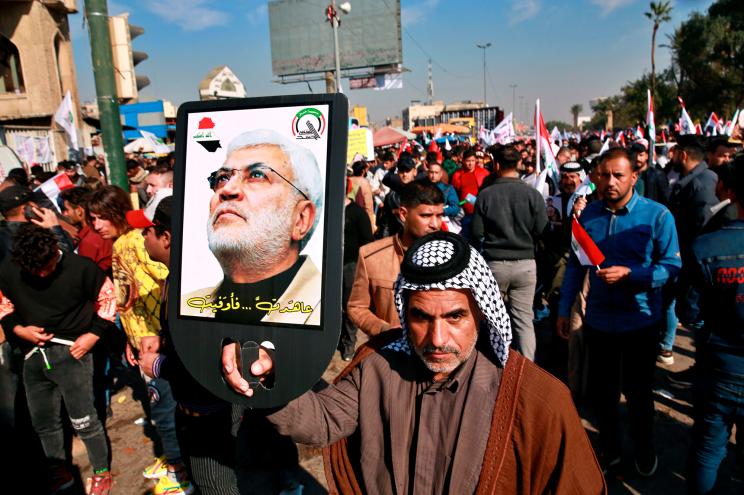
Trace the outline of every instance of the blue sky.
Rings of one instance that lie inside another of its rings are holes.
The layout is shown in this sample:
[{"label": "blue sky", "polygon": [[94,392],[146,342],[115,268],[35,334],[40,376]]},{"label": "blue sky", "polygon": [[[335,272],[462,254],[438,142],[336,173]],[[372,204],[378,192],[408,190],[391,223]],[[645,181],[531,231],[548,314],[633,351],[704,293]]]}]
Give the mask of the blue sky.
[{"label": "blue sky", "polygon": [[[647,0],[458,0],[401,0],[403,29],[403,66],[411,71],[404,75],[404,89],[384,91],[362,90],[346,91],[351,104],[367,105],[371,120],[383,123],[386,116],[395,116],[414,99],[425,100],[428,56],[432,55],[435,98],[446,102],[483,99],[482,51],[475,44],[493,43],[486,53],[487,67],[486,87],[489,103],[499,105],[508,112],[512,110],[512,84],[516,84],[516,115],[519,120],[531,119],[535,98],[539,97],[545,119],[570,121],[570,105],[580,102],[589,115],[589,99],[617,93],[626,81],[635,79],[650,69],[651,22],[642,15],[649,5]],[[145,34],[134,40],[133,49],[147,52],[150,58],[136,67],[138,72],[148,75],[152,83],[140,93],[142,98],[168,99],[177,104],[198,99],[198,83],[215,66],[227,64],[245,84],[248,96],[307,93],[307,84],[280,85],[272,82],[267,0],[108,0],[110,14],[130,12],[130,22],[145,28]],[[94,101],[95,93],[87,31],[83,26],[83,0],[78,1],[80,12],[70,18],[81,101]],[[712,0],[675,0],[672,22],[661,27],[656,45],[666,43],[666,35],[694,10],[704,11]],[[657,46],[657,71],[669,64],[669,50]],[[324,83],[311,84],[314,92],[324,92]],[[350,0],[352,5],[366,0]]]}]

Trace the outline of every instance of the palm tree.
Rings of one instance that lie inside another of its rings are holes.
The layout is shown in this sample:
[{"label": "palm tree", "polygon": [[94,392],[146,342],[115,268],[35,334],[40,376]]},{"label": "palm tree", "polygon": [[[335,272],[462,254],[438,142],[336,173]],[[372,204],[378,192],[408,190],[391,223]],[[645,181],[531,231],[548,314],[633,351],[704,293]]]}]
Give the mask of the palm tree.
[{"label": "palm tree", "polygon": [[669,22],[671,19],[672,6],[670,0],[663,0],[658,2],[650,1],[650,10],[644,13],[645,16],[653,22],[651,57],[651,91],[652,95],[656,96],[655,87],[656,80],[655,77],[655,41],[657,32],[661,24],[665,22]]},{"label": "palm tree", "polygon": [[574,128],[578,129],[578,119],[579,115],[583,110],[583,106],[580,104],[575,104],[571,106],[570,111],[573,116],[573,124]]}]

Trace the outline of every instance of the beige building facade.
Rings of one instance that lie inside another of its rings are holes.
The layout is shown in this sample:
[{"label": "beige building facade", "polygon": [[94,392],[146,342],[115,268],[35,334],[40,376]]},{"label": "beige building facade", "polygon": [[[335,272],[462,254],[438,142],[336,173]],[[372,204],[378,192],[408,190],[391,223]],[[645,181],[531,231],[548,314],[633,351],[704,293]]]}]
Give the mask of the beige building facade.
[{"label": "beige building facade", "polygon": [[38,1],[0,0],[0,108],[0,126],[3,139],[29,166],[35,163],[49,165],[67,158],[68,139],[61,127],[53,122],[53,116],[67,91],[71,93],[75,123],[78,129],[78,143],[81,148],[86,145],[83,137],[75,67],[68,18],[69,14],[78,12],[76,0],[44,0]]}]

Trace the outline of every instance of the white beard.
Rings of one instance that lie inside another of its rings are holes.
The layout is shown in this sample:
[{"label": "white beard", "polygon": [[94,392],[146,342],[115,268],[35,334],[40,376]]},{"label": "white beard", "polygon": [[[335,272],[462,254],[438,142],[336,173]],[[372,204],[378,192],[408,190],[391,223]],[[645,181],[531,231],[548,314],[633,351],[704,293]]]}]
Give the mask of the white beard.
[{"label": "white beard", "polygon": [[[291,243],[291,231],[294,206],[286,203],[276,210],[265,208],[252,212],[236,202],[221,203],[208,218],[207,231],[209,247],[221,266],[226,276],[230,277],[237,271],[261,273],[285,260]],[[232,208],[244,218],[245,222],[215,227],[214,222],[216,217],[221,211],[220,206]]]}]

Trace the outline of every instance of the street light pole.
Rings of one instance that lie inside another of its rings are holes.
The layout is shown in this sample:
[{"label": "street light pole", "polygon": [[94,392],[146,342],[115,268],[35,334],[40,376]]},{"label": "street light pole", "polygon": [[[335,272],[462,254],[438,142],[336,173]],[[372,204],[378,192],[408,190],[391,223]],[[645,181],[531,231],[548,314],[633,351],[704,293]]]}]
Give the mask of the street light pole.
[{"label": "street light pole", "polygon": [[476,47],[483,50],[483,84],[484,104],[487,108],[486,83],[486,49],[493,45],[489,42],[484,45],[478,44],[477,43]]},{"label": "street light pole", "polygon": [[512,113],[514,117],[515,109],[515,89],[516,89],[518,85],[516,84],[510,84],[509,87],[511,87],[513,91],[512,108]]},{"label": "street light pole", "polygon": [[340,60],[338,36],[338,28],[340,24],[339,12],[338,9],[347,14],[351,11],[351,6],[348,1],[343,2],[337,9],[336,0],[331,0],[331,2],[325,10],[327,21],[330,22],[333,30],[334,42],[335,79],[335,92],[339,92],[340,88]]},{"label": "street light pole", "polygon": [[[524,100],[524,96],[520,96],[520,115],[524,116],[525,112]],[[516,120],[519,121],[519,119]]]},{"label": "street light pole", "polygon": [[340,57],[339,53],[338,32],[339,20],[338,16],[338,12],[336,8],[336,4],[335,0],[332,0],[331,7],[333,11],[332,25],[333,29],[334,39],[335,68],[335,77],[336,93],[338,93],[340,89]]}]

